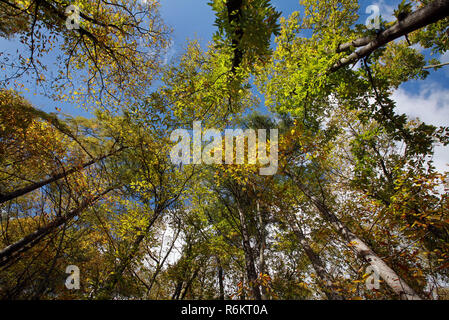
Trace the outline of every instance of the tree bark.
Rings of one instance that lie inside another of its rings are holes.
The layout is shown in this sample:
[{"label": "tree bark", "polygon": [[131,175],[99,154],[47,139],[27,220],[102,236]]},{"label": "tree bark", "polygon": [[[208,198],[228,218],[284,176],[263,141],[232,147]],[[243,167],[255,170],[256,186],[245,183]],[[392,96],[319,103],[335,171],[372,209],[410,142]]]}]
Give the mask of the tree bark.
[{"label": "tree bark", "polygon": [[183,292],[180,298],[180,300],[184,300],[188,291],[188,289],[189,291],[193,282],[197,277],[201,268],[201,264],[198,268],[196,268],[192,276],[187,282]]},{"label": "tree bark", "polygon": [[101,197],[114,189],[110,188],[102,193],[94,197],[95,198],[85,199],[80,205],[80,206],[66,214],[66,215],[55,218],[54,220],[44,227],[42,227],[31,233],[14,243],[8,246],[0,251],[0,267],[6,265],[11,261],[17,256],[33,247],[37,244],[42,241],[43,238],[51,233],[61,226],[80,214],[80,213],[91,205]]},{"label": "tree bark", "polygon": [[324,202],[317,199],[309,192],[305,185],[300,182],[294,175],[288,174],[294,181],[298,187],[312,202],[324,218],[326,220],[333,226],[336,231],[356,253],[360,258],[370,264],[373,268],[379,272],[379,275],[392,290],[403,300],[422,300],[407,283],[403,279],[398,276],[396,272],[392,269],[363,241],[359,238],[347,227],[339,220],[337,216],[328,209]]},{"label": "tree bark", "polygon": [[333,277],[329,274],[325,268],[325,265],[318,254],[311,248],[307,240],[299,226],[297,224],[296,219],[295,219],[287,214],[287,220],[289,224],[299,241],[305,253],[309,259],[312,264],[312,266],[320,279],[324,287],[324,292],[326,296],[329,300],[344,300],[344,297],[337,293],[334,285],[333,284]]},{"label": "tree bark", "polygon": [[337,48],[337,52],[340,52],[350,48],[352,46],[361,47],[359,50],[352,53],[348,56],[341,59],[328,71],[333,72],[345,66],[355,62],[371,54],[372,52],[390,42],[400,37],[445,18],[449,16],[449,0],[434,0],[434,1],[410,14],[403,20],[398,22],[373,38],[369,37],[360,38],[341,45]]},{"label": "tree bark", "polygon": [[[256,201],[256,210],[258,222],[259,234],[260,239],[259,240],[259,273],[264,274],[266,274],[265,261],[266,236],[266,222],[263,215],[260,205],[260,202],[258,198]],[[266,289],[264,286],[261,286],[261,296],[262,300],[267,300]]]},{"label": "tree bark", "polygon": [[243,31],[239,24],[239,21],[241,17],[242,6],[243,4],[243,0],[228,0],[226,3],[228,16],[229,24],[235,25],[236,29],[232,37],[232,46],[234,53],[232,64],[232,72],[235,73],[237,68],[240,66],[243,56],[243,51],[240,47],[240,43],[242,39],[243,35]]},{"label": "tree bark", "polygon": [[219,292],[219,300],[224,300],[225,298],[224,291],[223,274],[223,269],[219,257],[217,257],[218,273]]},{"label": "tree bark", "polygon": [[93,164],[103,160],[124,149],[121,148],[108,154],[91,160],[85,163],[78,167],[73,167],[67,170],[65,170],[59,173],[54,175],[50,178],[37,182],[31,184],[27,186],[12,192],[5,194],[0,195],[0,204],[24,195],[37,189],[54,182],[59,180],[73,173],[78,172],[87,167]]},{"label": "tree bark", "polygon": [[240,220],[242,235],[242,240],[245,257],[245,262],[247,275],[248,279],[253,295],[256,300],[261,300],[261,295],[259,287],[256,283],[258,277],[257,276],[254,259],[251,246],[250,244],[250,240],[247,227],[247,223],[246,218],[244,213],[240,207],[238,207],[238,211]]},{"label": "tree bark", "polygon": [[173,294],[171,299],[174,300],[179,300],[179,296],[180,296],[183,284],[183,281],[181,280],[179,281],[178,281],[177,285],[176,285],[174,294]]}]

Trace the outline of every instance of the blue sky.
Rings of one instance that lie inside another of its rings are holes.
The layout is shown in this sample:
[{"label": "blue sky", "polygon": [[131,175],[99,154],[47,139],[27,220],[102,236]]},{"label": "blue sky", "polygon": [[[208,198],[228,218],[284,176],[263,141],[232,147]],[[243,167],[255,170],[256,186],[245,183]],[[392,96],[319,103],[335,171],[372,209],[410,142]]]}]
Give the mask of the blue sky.
[{"label": "blue sky", "polygon": [[[186,39],[200,39],[202,45],[206,45],[211,39],[212,35],[215,31],[214,23],[215,17],[213,12],[208,4],[209,0],[161,0],[161,14],[164,21],[174,29],[173,38],[177,49],[182,49]],[[299,0],[272,0],[271,3],[280,11],[285,15],[289,14],[299,8]]]}]

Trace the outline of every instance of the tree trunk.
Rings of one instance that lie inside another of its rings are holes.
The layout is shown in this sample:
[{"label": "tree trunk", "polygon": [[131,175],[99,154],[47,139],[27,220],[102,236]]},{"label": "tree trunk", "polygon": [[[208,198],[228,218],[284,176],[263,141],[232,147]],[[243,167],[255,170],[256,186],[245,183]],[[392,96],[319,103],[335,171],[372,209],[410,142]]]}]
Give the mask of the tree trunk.
[{"label": "tree trunk", "polygon": [[234,30],[234,34],[231,35],[232,39],[232,45],[234,56],[232,62],[232,72],[235,73],[237,68],[240,66],[243,56],[243,52],[240,47],[240,43],[242,39],[243,35],[243,31],[240,25],[240,21],[242,10],[243,0],[228,0],[226,3],[229,23],[234,25],[236,29]]},{"label": "tree trunk", "polygon": [[[259,234],[260,239],[259,240],[259,273],[264,274],[266,273],[265,266],[265,259],[266,237],[266,223],[261,210],[260,206],[260,202],[257,198],[256,203],[256,210],[258,222]],[[266,289],[264,286],[261,286],[261,296],[262,300],[267,300]]]},{"label": "tree trunk", "polygon": [[257,279],[257,274],[251,246],[250,244],[250,240],[247,228],[247,224],[245,215],[239,206],[238,210],[240,221],[242,234],[243,250],[244,248],[246,270],[249,283],[252,290],[253,295],[256,300],[261,300],[261,295],[259,287],[256,283]]},{"label": "tree trunk", "polygon": [[93,198],[87,199],[84,200],[79,207],[71,211],[65,215],[55,218],[54,220],[44,227],[42,227],[31,233],[14,243],[8,246],[0,251],[0,267],[5,265],[11,261],[17,256],[33,247],[41,241],[44,237],[53,232],[59,227],[64,224],[68,222],[72,219],[77,216],[101,197],[114,189],[111,188],[98,195]]},{"label": "tree trunk", "polygon": [[379,272],[379,275],[394,292],[399,295],[402,300],[422,300],[407,283],[397,275],[395,271],[388,266],[374,251],[344,225],[335,214],[331,212],[323,202],[315,198],[301,182],[293,175],[289,174],[295,182],[300,190],[310,199],[322,215],[324,219],[328,221],[334,227],[337,232],[348,244],[356,253],[360,258],[370,264],[373,268]]},{"label": "tree trunk", "polygon": [[398,22],[389,28],[373,38],[369,37],[365,37],[343,44],[338,47],[337,52],[343,51],[353,46],[362,48],[346,57],[344,57],[335,64],[329,71],[333,72],[345,66],[355,62],[369,55],[375,50],[400,37],[445,18],[449,16],[449,0],[434,0],[434,1],[410,14],[403,20]]},{"label": "tree trunk", "polygon": [[344,300],[344,297],[339,294],[335,292],[336,288],[333,284],[333,278],[327,271],[323,262],[320,257],[310,246],[300,227],[297,224],[296,219],[290,216],[286,216],[289,224],[299,241],[305,253],[311,262],[314,269],[321,281],[324,287],[324,292],[326,296],[329,300]]},{"label": "tree trunk", "polygon": [[108,154],[91,160],[77,167],[73,167],[67,170],[64,170],[57,174],[51,176],[53,177],[37,182],[33,183],[27,186],[12,192],[3,195],[2,193],[0,196],[0,204],[13,199],[17,198],[42,187],[49,184],[59,180],[73,173],[78,172],[87,167],[93,164],[103,160],[120,151],[124,149],[121,148]]},{"label": "tree trunk", "polygon": [[183,281],[178,281],[177,285],[176,285],[174,294],[173,294],[171,299],[174,300],[179,300],[179,296],[180,296],[183,284]]},{"label": "tree trunk", "polygon": [[[190,289],[193,282],[197,277],[202,266],[200,265],[194,272],[194,273],[187,283],[182,294],[180,298],[180,300],[184,300],[185,297],[187,293]],[[193,298],[192,300],[194,300]]]},{"label": "tree trunk", "polygon": [[153,287],[157,277],[160,272],[161,272],[164,265],[168,257],[172,251],[177,240],[180,232],[181,231],[180,224],[178,224],[178,227],[176,235],[174,237],[169,249],[165,254],[164,257],[161,262],[157,261],[157,264],[156,269],[152,277],[147,291],[147,295],[150,293]]},{"label": "tree trunk", "polygon": [[223,274],[223,269],[219,257],[217,257],[218,270],[218,274],[219,292],[219,300],[224,300],[225,294],[224,296],[224,291]]}]

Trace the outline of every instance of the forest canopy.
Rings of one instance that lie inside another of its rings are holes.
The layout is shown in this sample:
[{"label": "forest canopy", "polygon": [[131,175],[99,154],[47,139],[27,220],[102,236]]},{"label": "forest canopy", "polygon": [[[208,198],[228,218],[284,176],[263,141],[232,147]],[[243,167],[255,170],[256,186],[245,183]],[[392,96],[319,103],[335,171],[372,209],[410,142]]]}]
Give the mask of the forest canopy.
[{"label": "forest canopy", "polygon": [[[400,112],[394,93],[400,86],[425,81],[449,63],[436,59],[449,51],[449,0],[395,0],[392,19],[381,16],[366,22],[366,3],[358,0],[300,0],[291,14],[284,14],[269,0],[210,0],[209,9],[214,15],[214,34],[206,45],[187,38],[182,52],[168,60],[173,31],[162,19],[159,0],[0,0],[0,234],[0,299],[44,299],[253,300],[424,300],[447,299],[449,291],[449,178],[447,170],[435,167],[435,150],[449,145],[449,126],[437,126]],[[60,112],[67,104],[74,112]],[[51,109],[41,108],[43,100]]]}]

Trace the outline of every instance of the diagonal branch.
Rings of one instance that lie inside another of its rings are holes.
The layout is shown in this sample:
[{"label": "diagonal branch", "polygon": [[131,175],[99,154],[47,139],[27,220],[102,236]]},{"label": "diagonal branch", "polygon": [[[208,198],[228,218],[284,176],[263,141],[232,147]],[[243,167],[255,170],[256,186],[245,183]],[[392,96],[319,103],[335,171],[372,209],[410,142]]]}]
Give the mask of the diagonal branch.
[{"label": "diagonal branch", "polygon": [[85,163],[80,166],[74,166],[67,170],[63,170],[62,172],[52,175],[50,178],[33,183],[9,193],[4,194],[0,194],[0,204],[26,194],[37,189],[66,177],[71,174],[83,170],[83,169],[103,160],[125,149],[125,147],[122,147],[117,150],[113,151],[108,154],[93,159]]},{"label": "diagonal branch", "polygon": [[340,52],[354,44],[356,46],[364,46],[359,49],[348,56],[341,59],[332,67],[330,68],[329,72],[333,72],[343,67],[356,62],[362,58],[367,56],[377,49],[398,38],[414,31],[443,19],[449,16],[449,0],[434,0],[434,1],[412,13],[403,20],[393,25],[393,26],[382,32],[376,37],[370,40],[369,36],[362,38],[340,45],[337,51]]}]

